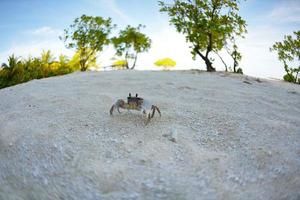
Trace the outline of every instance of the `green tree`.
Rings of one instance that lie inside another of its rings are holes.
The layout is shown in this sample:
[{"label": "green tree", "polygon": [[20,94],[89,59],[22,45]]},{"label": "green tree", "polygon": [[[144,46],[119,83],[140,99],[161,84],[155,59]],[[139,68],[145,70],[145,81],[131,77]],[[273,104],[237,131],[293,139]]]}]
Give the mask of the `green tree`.
[{"label": "green tree", "polygon": [[6,87],[17,84],[17,83],[25,81],[24,80],[24,67],[19,57],[16,57],[13,53],[8,59],[8,64],[4,63],[2,64],[2,68],[4,68],[0,71],[2,71],[1,76],[2,74],[1,81],[1,87]]},{"label": "green tree", "polygon": [[7,75],[6,79],[8,80],[6,81],[11,81],[17,73],[18,69],[18,67],[22,64],[20,59],[13,54],[12,55],[8,57],[8,63],[3,63],[2,66],[3,70],[5,71]]},{"label": "green tree", "polygon": [[78,50],[73,56],[69,63],[74,70],[82,69],[81,66],[82,63],[81,56],[84,52],[85,55],[86,53],[89,54],[89,58],[86,60],[85,64],[85,68],[88,69],[89,67],[96,66],[96,57],[95,53],[92,53],[92,50],[87,49],[82,52],[82,50]]},{"label": "green tree", "polygon": [[55,58],[51,52],[50,50],[46,51],[43,50],[41,56],[41,62],[44,64],[51,64],[55,59]]},{"label": "green tree", "polygon": [[59,75],[67,74],[79,69],[79,63],[77,68],[73,67],[71,63],[66,56],[63,55],[59,56],[59,60],[57,62],[50,51],[43,51],[40,57],[33,57],[29,56],[28,58],[22,60],[14,55],[9,56],[7,64],[3,63],[0,69],[0,88],[8,87],[14,85],[29,81],[34,79],[38,79],[48,77]]},{"label": "green tree", "polygon": [[136,64],[138,54],[149,50],[151,46],[151,40],[144,34],[140,32],[141,28],[145,27],[141,25],[140,24],[137,28],[129,26],[119,32],[119,36],[117,37],[112,38],[112,42],[114,46],[116,49],[116,54],[119,56],[124,56],[127,63],[126,68],[129,69],[128,62],[129,59],[134,59],[133,64],[130,69],[134,69]]},{"label": "green tree", "polygon": [[2,68],[5,69],[9,69],[11,70],[17,67],[17,65],[21,63],[20,59],[13,54],[12,55],[8,57],[8,64],[4,63],[2,64]]},{"label": "green tree", "polygon": [[202,58],[206,65],[207,71],[216,71],[212,64],[212,60],[210,57],[210,52],[218,52],[224,47],[226,40],[227,40],[234,35],[241,36],[246,32],[246,23],[238,14],[239,9],[238,4],[239,0],[174,0],[174,4],[167,4],[159,0],[160,10],[162,12],[166,12],[170,17],[170,23],[174,25],[178,32],[185,34],[187,41],[191,44],[193,59],[198,55]]},{"label": "green tree", "polygon": [[241,53],[238,50],[238,46],[236,45],[236,41],[234,37],[233,36],[230,40],[232,45],[232,47],[228,47],[230,46],[226,43],[225,48],[227,52],[231,57],[233,60],[233,71],[234,73],[238,73],[243,74],[242,69],[243,68],[238,68],[239,64],[240,60],[241,62],[242,57]]},{"label": "green tree", "polygon": [[112,24],[111,18],[105,19],[99,16],[95,17],[91,16],[83,15],[80,17],[75,19],[73,24],[71,24],[68,28],[64,30],[65,32],[63,36],[59,38],[65,42],[67,48],[72,48],[76,49],[76,51],[80,53],[79,57],[80,61],[80,65],[81,71],[85,71],[89,68],[87,64],[91,58],[94,58],[97,52],[101,52],[104,46],[110,43],[109,35],[114,27]]},{"label": "green tree", "polygon": [[[300,71],[300,63],[299,65],[300,57],[300,31],[296,31],[294,32],[295,38],[292,37],[294,36],[289,35],[285,35],[283,41],[281,42],[276,42],[270,49],[270,51],[276,51],[278,56],[278,59],[283,63],[286,74],[283,78],[286,81],[300,84],[300,78],[298,78],[298,75]],[[292,67],[288,65],[290,65],[295,65]]]}]

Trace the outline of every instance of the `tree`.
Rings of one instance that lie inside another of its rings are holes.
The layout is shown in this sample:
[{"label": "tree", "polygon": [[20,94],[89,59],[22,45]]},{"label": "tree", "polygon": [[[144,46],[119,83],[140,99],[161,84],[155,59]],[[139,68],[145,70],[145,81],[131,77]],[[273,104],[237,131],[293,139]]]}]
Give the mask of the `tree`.
[{"label": "tree", "polygon": [[129,59],[134,59],[133,64],[130,69],[134,69],[136,64],[138,54],[149,50],[151,46],[151,40],[144,34],[140,32],[140,29],[144,27],[145,26],[140,25],[136,28],[129,26],[119,32],[119,36],[117,37],[112,38],[112,42],[114,46],[116,49],[116,54],[119,56],[124,56],[126,61],[127,61],[127,65],[126,68],[129,69],[128,62]]},{"label": "tree", "polygon": [[154,63],[154,64],[159,67],[164,67],[164,69],[168,69],[169,68],[174,67],[176,66],[176,62],[170,58],[166,58],[158,60]]},{"label": "tree", "polygon": [[96,66],[96,56],[94,52],[92,55],[92,50],[86,49],[83,53],[82,50],[78,50],[73,56],[69,63],[74,70],[79,70],[80,68],[83,72],[84,71],[86,70],[82,70],[81,63],[82,65],[81,55],[84,54],[89,54],[89,58],[85,61],[85,68],[87,69],[93,66]]},{"label": "tree", "polygon": [[[298,75],[300,71],[300,63],[299,65],[300,57],[300,31],[293,32],[295,36],[295,39],[294,37],[290,35],[286,35],[284,36],[284,40],[281,42],[276,42],[270,49],[270,51],[277,51],[278,59],[282,62],[283,62],[286,75],[284,76],[284,80],[287,81],[300,84],[300,78],[298,78]],[[294,65],[294,67],[290,67],[289,65]]]},{"label": "tree", "polygon": [[187,42],[191,43],[191,52],[194,59],[198,54],[206,64],[207,71],[216,71],[212,64],[212,60],[210,57],[210,52],[218,52],[223,48],[226,41],[229,38],[233,35],[242,36],[242,34],[246,32],[246,23],[238,14],[239,9],[238,6],[238,0],[174,0],[174,4],[167,4],[159,0],[160,10],[162,12],[166,12],[170,17],[170,23],[174,25],[178,32],[185,34]]},{"label": "tree", "polygon": [[65,29],[64,36],[59,38],[65,42],[67,48],[75,48],[77,52],[79,52],[80,65],[81,71],[86,71],[88,67],[87,64],[91,58],[91,57],[95,57],[96,53],[102,51],[104,46],[110,43],[109,35],[114,27],[116,26],[112,24],[111,18],[105,19],[101,17],[97,17],[82,15],[81,17],[74,20],[74,23],[69,26],[69,28]]},{"label": "tree", "polygon": [[14,77],[15,76],[17,75],[19,70],[19,66],[22,64],[20,59],[13,54],[12,55],[8,57],[8,64],[4,63],[2,65],[3,70],[6,71],[7,77],[7,81],[11,81]]},{"label": "tree", "polygon": [[231,46],[233,47],[229,47],[227,43],[225,47],[228,53],[231,57],[233,60],[233,71],[234,73],[238,73],[243,74],[242,70],[241,68],[237,68],[239,64],[240,60],[241,61],[242,57],[241,53],[238,50],[238,48],[236,44],[236,39],[233,37],[231,37],[230,40],[233,45]]},{"label": "tree", "polygon": [[51,64],[55,59],[55,58],[51,52],[50,50],[46,51],[43,50],[41,56],[41,62],[44,64]]},{"label": "tree", "polygon": [[[229,39],[229,43],[227,40],[225,43],[224,48],[225,48],[227,52],[233,60],[233,73],[236,73],[243,74],[243,72],[242,68],[238,68],[239,62],[241,61],[242,57],[241,53],[238,51],[238,47],[237,47],[235,38],[233,36]],[[225,67],[225,71],[228,72],[228,66],[224,60],[218,52],[214,52],[220,59],[224,65]],[[229,71],[232,72],[232,67],[229,67],[230,70]],[[232,45],[232,46],[230,45],[231,43]]]},{"label": "tree", "polygon": [[12,55],[8,57],[8,64],[4,63],[2,64],[2,68],[5,69],[9,69],[11,70],[17,67],[21,62],[18,57],[16,57],[13,53]]}]

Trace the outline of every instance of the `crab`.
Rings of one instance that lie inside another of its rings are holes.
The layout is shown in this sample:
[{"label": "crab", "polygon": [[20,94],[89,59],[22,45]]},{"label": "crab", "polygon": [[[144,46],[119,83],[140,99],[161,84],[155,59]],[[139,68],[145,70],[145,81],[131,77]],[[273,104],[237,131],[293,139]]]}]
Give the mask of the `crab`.
[{"label": "crab", "polygon": [[147,125],[150,121],[150,119],[154,117],[155,111],[157,111],[161,118],[161,113],[159,109],[156,105],[154,105],[147,100],[144,99],[140,97],[139,98],[137,93],[135,97],[132,97],[130,93],[129,94],[128,98],[127,96],[127,101],[123,99],[118,99],[112,106],[110,110],[110,115],[113,115],[114,110],[117,110],[120,114],[120,108],[129,110],[133,110],[140,111],[147,116],[147,121],[146,119],[145,125]]}]

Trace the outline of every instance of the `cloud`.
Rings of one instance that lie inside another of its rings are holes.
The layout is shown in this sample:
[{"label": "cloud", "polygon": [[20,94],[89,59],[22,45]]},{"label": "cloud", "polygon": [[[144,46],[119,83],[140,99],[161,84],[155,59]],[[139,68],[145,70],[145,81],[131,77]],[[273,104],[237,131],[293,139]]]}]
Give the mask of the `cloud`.
[{"label": "cloud", "polygon": [[285,0],[287,1],[283,1],[276,5],[274,9],[268,14],[268,18],[273,21],[275,22],[286,23],[299,23],[300,21],[300,14],[299,16],[300,10],[300,5],[299,0]]},{"label": "cloud", "polygon": [[92,4],[101,8],[104,6],[110,10],[113,13],[121,19],[124,23],[131,24],[134,20],[124,13],[119,7],[116,1],[117,0],[85,0]]},{"label": "cloud", "polygon": [[43,26],[45,27],[42,27],[35,29],[28,30],[24,31],[25,34],[33,36],[44,37],[57,37],[63,33],[63,31],[59,29],[55,29],[51,27],[47,26]]},{"label": "cloud", "polygon": [[30,55],[33,56],[39,56],[43,50],[50,50],[56,57],[62,54],[69,56],[73,55],[73,51],[66,49],[62,41],[60,41],[58,37],[62,32],[61,30],[57,29],[47,26],[41,27],[36,29],[32,29],[23,31],[22,37],[17,39],[4,51],[0,52],[0,62],[6,62],[9,55],[14,54],[21,57],[25,58]]}]

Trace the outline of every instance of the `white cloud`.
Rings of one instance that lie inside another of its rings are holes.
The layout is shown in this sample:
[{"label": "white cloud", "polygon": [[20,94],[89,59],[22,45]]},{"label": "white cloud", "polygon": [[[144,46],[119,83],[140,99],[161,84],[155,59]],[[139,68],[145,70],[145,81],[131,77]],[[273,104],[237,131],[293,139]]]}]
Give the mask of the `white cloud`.
[{"label": "white cloud", "polygon": [[51,28],[51,27],[46,26],[35,29],[27,30],[23,32],[23,36],[22,40],[13,41],[11,45],[10,45],[6,51],[0,52],[0,62],[6,62],[9,55],[14,54],[21,57],[25,58],[30,55],[33,56],[39,56],[43,50],[50,50],[57,58],[60,54],[64,54],[70,56],[74,53],[70,50],[65,48],[64,43],[58,39],[59,35],[61,35],[62,31],[58,29]]},{"label": "white cloud", "polygon": [[96,6],[98,6],[102,8],[104,6],[121,19],[124,23],[129,24],[131,24],[134,20],[127,15],[121,10],[117,4],[116,0],[85,0],[88,1],[90,3],[91,3]]},{"label": "white cloud", "polygon": [[278,60],[275,53],[270,53],[269,49],[276,41],[280,41],[285,33],[281,30],[274,27],[266,26],[258,26],[256,27],[249,27],[248,33],[245,39],[240,40],[239,43],[240,50],[242,53],[243,58],[241,63],[241,67],[243,68],[245,73],[249,75],[261,77],[267,77],[282,78],[284,72],[281,64]]},{"label": "white cloud", "polygon": [[269,13],[268,17],[271,21],[285,23],[291,22],[290,23],[300,22],[300,4],[299,0],[287,0],[280,3]]},{"label": "white cloud", "polygon": [[43,26],[45,27],[42,27],[35,29],[24,31],[25,34],[34,36],[45,37],[57,37],[63,33],[63,31],[59,29],[55,29],[51,27],[47,26]]}]

